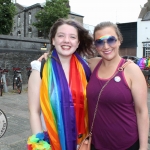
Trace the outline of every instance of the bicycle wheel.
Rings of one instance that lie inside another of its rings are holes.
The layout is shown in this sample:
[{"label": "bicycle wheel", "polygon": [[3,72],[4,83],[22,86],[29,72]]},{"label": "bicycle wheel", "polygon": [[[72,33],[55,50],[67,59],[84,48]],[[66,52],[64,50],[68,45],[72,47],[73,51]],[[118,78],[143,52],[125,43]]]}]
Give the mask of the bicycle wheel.
[{"label": "bicycle wheel", "polygon": [[20,94],[22,90],[22,81],[21,83],[20,79],[19,77],[16,83],[18,94]]},{"label": "bicycle wheel", "polygon": [[15,77],[13,77],[13,91],[15,88],[15,83],[16,85],[15,81]]}]

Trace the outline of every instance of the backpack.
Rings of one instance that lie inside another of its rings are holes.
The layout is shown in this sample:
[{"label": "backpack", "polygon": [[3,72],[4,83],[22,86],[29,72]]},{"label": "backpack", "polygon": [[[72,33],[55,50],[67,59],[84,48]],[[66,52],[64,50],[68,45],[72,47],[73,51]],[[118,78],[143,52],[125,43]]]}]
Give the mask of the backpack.
[{"label": "backpack", "polygon": [[42,74],[45,62],[47,61],[43,58],[41,62],[40,74],[41,80],[42,78]]}]

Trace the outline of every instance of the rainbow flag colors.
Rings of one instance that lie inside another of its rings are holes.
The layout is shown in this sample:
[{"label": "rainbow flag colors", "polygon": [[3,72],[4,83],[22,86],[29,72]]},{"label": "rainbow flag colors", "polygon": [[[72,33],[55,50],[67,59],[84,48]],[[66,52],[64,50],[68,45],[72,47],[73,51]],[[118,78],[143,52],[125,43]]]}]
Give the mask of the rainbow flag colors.
[{"label": "rainbow flag colors", "polygon": [[47,60],[44,66],[43,73],[42,84],[41,82],[40,99],[41,107],[45,122],[50,141],[51,149],[54,150],[76,150],[77,143],[80,143],[82,140],[88,133],[88,126],[87,107],[86,90],[86,86],[90,76],[90,70],[85,61],[76,53],[71,58],[70,66],[69,81],[67,81],[65,74],[58,56],[56,50],[53,50],[51,57]]}]

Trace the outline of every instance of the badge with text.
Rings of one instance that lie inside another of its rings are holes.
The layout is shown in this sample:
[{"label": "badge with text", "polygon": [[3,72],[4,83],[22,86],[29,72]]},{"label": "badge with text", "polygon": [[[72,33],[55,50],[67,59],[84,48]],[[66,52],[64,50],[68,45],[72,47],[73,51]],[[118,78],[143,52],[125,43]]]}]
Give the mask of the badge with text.
[{"label": "badge with text", "polygon": [[8,121],[7,123],[7,118],[3,111],[0,109],[0,138],[3,136],[7,129]]}]

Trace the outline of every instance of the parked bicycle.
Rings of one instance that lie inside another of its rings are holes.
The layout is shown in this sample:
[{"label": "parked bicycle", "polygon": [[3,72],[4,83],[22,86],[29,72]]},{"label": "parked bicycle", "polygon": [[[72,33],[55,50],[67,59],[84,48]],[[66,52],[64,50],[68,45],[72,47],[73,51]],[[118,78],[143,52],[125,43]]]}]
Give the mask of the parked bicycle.
[{"label": "parked bicycle", "polygon": [[28,80],[32,71],[30,66],[26,66],[27,74]]},{"label": "parked bicycle", "polygon": [[14,74],[13,77],[13,90],[15,90],[16,89],[19,94],[22,92],[22,81],[21,68],[17,67],[13,67]]},{"label": "parked bicycle", "polygon": [[3,92],[4,85],[6,87],[7,86],[6,82],[5,73],[9,72],[7,71],[9,70],[5,69],[0,68],[0,96],[2,96]]}]

